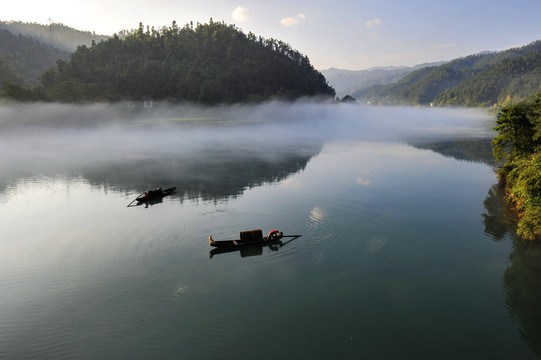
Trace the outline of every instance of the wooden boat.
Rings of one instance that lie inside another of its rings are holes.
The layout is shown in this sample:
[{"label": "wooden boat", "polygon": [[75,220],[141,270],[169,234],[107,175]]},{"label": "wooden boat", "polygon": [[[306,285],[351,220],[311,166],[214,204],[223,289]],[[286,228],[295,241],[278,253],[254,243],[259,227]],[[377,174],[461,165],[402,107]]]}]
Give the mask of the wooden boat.
[{"label": "wooden boat", "polygon": [[264,237],[261,229],[245,231],[240,232],[240,239],[234,240],[229,240],[215,241],[212,237],[212,235],[209,236],[209,245],[214,247],[221,248],[235,248],[248,246],[255,245],[262,245],[275,243],[279,242],[284,237],[283,232],[277,230],[273,230],[269,232],[268,236]]},{"label": "wooden boat", "polygon": [[159,199],[172,194],[176,189],[176,187],[172,187],[163,190],[159,188],[155,190],[150,190],[141,195],[136,198],[136,201],[140,203],[143,202],[148,202],[157,199]]}]

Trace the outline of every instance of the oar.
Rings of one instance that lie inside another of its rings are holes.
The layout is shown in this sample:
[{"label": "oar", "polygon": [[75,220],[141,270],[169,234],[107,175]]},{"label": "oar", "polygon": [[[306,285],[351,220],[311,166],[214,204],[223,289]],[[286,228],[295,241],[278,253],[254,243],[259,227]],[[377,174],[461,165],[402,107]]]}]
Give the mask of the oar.
[{"label": "oar", "polygon": [[142,193],[135,198],[127,207],[129,207],[142,195],[146,193],[144,192]]},{"label": "oar", "polygon": [[284,235],[281,237],[289,237],[293,239],[289,240],[288,241],[281,244],[280,245],[281,248],[283,246],[298,238],[299,237],[303,236],[301,235]]}]

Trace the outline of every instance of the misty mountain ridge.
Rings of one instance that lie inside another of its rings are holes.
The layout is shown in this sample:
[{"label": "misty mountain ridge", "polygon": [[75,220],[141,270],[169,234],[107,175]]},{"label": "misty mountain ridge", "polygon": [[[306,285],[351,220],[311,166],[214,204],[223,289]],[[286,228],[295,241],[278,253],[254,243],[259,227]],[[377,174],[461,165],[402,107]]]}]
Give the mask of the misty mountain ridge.
[{"label": "misty mountain ridge", "polygon": [[[479,53],[445,62],[419,64],[413,67],[399,66],[372,67],[364,70],[349,70],[332,68],[319,72],[327,83],[333,87],[339,97],[351,95],[363,102],[374,104],[392,104],[478,106],[501,106],[519,102],[541,91],[541,39],[528,45],[503,51],[486,50]],[[61,24],[44,25],[24,23],[16,21],[0,21],[0,83],[6,81],[24,86],[35,86],[46,70],[56,66],[59,59],[62,64],[70,64],[70,53],[80,46],[90,49],[95,45],[112,38],[85,31],[80,31]],[[228,95],[226,101],[263,99],[279,92],[280,88],[275,89],[253,90],[249,84],[240,85],[238,78],[234,80],[235,86],[231,90],[230,70],[223,81],[215,81],[220,73],[211,78],[197,72],[211,70],[206,64],[187,68],[186,80],[194,75],[203,77],[204,81],[191,89],[175,89],[190,93],[191,99],[205,99],[210,103],[221,97],[214,91],[219,87],[230,87],[224,91],[248,91],[244,96]],[[307,58],[297,53],[286,44],[272,39],[262,39],[250,34],[252,40],[270,48],[285,58],[293,54],[298,57],[299,62],[308,64],[307,74],[314,70]],[[93,89],[92,80],[88,85],[69,89],[65,86],[54,90],[59,96],[59,91],[67,95],[94,92],[96,98],[102,96],[100,91]],[[231,45],[231,53],[225,44],[221,49],[224,58],[231,59],[239,55],[234,52],[239,48]],[[151,58],[151,63],[140,64],[137,76],[143,76],[142,72],[155,70],[156,65]],[[119,32],[118,37],[123,41],[128,37],[137,37],[141,29]],[[130,96],[140,96],[150,91],[136,88],[135,91],[122,91]],[[297,79],[297,92],[289,92],[290,96],[297,97],[302,91]],[[249,60],[246,54],[242,62],[253,64],[260,60]],[[151,32],[147,27],[146,35],[157,33],[153,28]],[[66,77],[64,85],[74,85]],[[233,64],[235,73],[239,64]],[[58,67],[61,73],[68,69]],[[80,82],[81,78],[76,77],[73,81]],[[250,81],[244,73],[244,81]],[[265,78],[272,82],[272,77]]]},{"label": "misty mountain ridge", "polygon": [[52,23],[49,25],[44,25],[36,23],[25,23],[18,21],[0,21],[0,29],[6,29],[14,35],[28,36],[41,43],[62,50],[70,52],[74,52],[79,45],[91,46],[92,41],[97,42],[108,39],[109,36],[96,34],[95,32],[83,31],[75,29],[60,23]]},{"label": "misty mountain ridge", "polygon": [[40,76],[49,68],[56,65],[57,60],[62,59],[66,60],[69,59],[69,52],[57,49],[35,40],[31,36],[14,35],[9,31],[4,29],[0,29],[0,84],[4,81],[10,81],[18,84],[31,85],[37,84]]},{"label": "misty mountain ridge", "polygon": [[541,92],[541,39],[525,46],[502,51],[484,51],[477,54],[459,58],[438,66],[426,67],[411,72],[395,83],[380,85],[375,85],[350,94],[364,103],[396,105],[402,104],[446,106],[504,106],[522,101]]},{"label": "misty mountain ridge", "polygon": [[398,81],[411,72],[424,67],[435,66],[447,63],[443,61],[439,62],[419,64],[411,67],[405,66],[395,66],[373,67],[362,70],[350,70],[334,68],[323,70],[321,72],[335,90],[338,96],[342,97],[348,94],[352,94],[362,89],[375,85],[387,85]]},{"label": "misty mountain ridge", "polygon": [[86,31],[81,31],[56,22],[46,25],[34,23],[25,23],[18,21],[0,21],[0,83],[7,81],[26,86],[38,84],[40,76],[49,68],[56,66],[58,60],[69,60],[71,54],[81,45],[90,46],[93,41],[97,42],[107,39],[109,36],[99,35]]}]

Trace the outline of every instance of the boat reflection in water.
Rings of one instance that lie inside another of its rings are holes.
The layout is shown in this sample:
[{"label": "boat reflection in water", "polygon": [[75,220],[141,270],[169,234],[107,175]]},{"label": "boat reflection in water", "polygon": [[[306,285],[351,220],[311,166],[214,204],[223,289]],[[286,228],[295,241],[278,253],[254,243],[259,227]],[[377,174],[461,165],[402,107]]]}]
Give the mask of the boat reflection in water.
[{"label": "boat reflection in water", "polygon": [[270,251],[278,251],[282,247],[286,245],[297,238],[301,237],[301,235],[283,235],[282,238],[291,238],[287,241],[277,240],[265,241],[257,243],[247,243],[234,246],[215,247],[215,248],[211,250],[209,254],[210,258],[213,258],[214,255],[232,252],[239,251],[241,257],[261,256],[263,253],[263,248],[268,247]]},{"label": "boat reflection in water", "polygon": [[212,258],[216,255],[226,253],[239,251],[241,257],[261,256],[263,253],[263,248],[268,247],[272,251],[278,251],[284,244],[280,241],[264,245],[261,244],[257,245],[250,245],[244,246],[240,248],[216,248],[212,249],[209,253],[209,257]]}]

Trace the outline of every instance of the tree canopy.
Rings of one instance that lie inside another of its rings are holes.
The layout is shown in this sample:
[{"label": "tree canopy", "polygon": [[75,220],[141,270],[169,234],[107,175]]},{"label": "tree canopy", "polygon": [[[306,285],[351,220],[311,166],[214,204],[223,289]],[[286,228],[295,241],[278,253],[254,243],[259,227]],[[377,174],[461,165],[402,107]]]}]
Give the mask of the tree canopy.
[{"label": "tree canopy", "polygon": [[68,61],[59,60],[56,68],[51,68],[42,75],[40,92],[48,99],[54,101],[72,102],[105,99],[112,101],[131,99],[151,98],[155,100],[194,101],[208,104],[258,101],[274,97],[293,99],[303,96],[334,96],[334,89],[329,86],[323,75],[314,69],[308,58],[281,41],[244,33],[233,25],[227,25],[222,22],[211,21],[207,24],[187,25],[180,27],[174,22],[171,26],[158,30],[140,25],[137,30],[121,39],[117,34],[106,40],[87,46],[79,46]]}]

